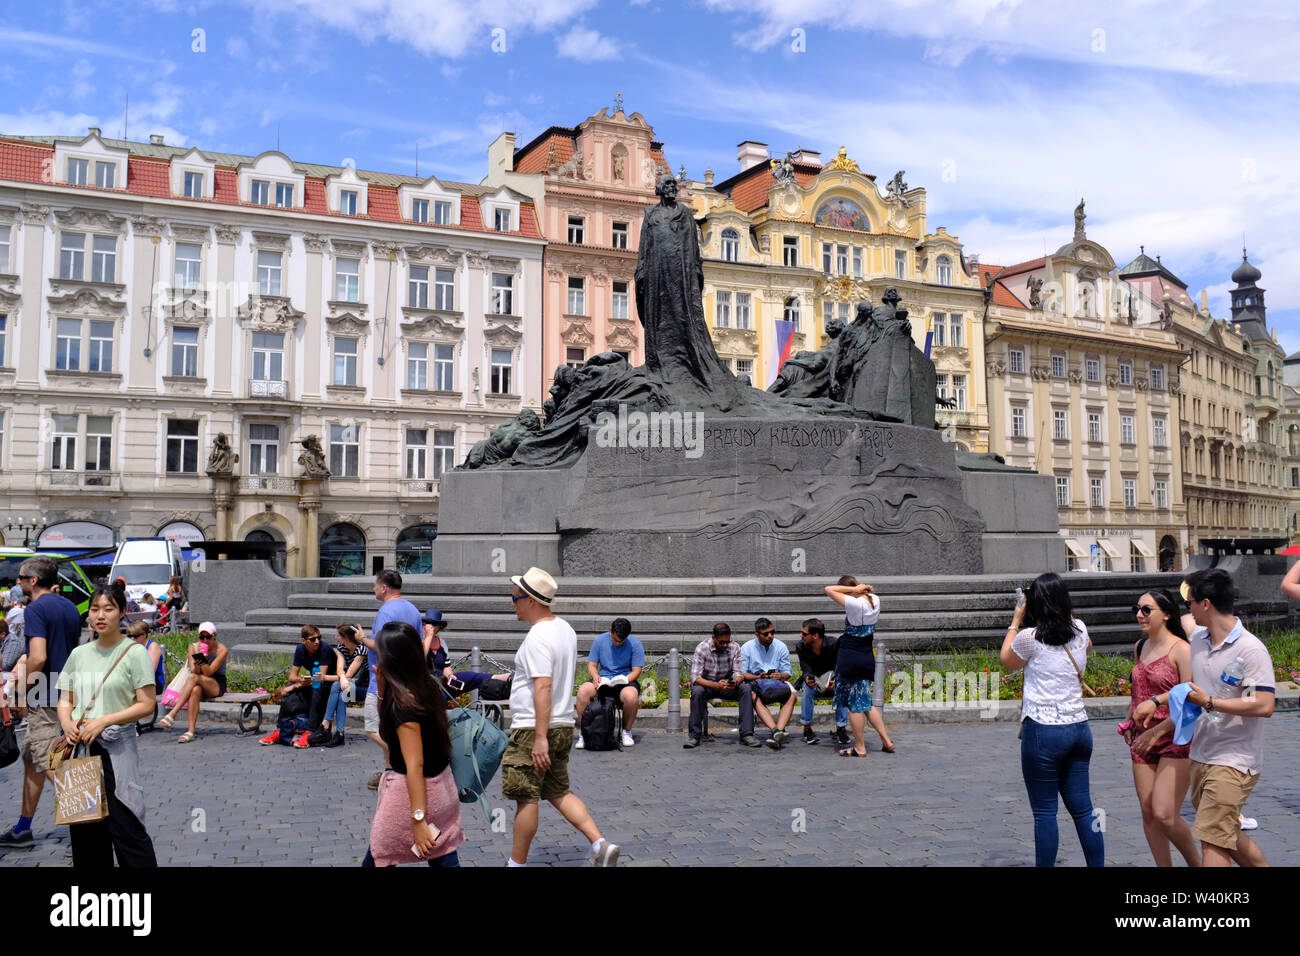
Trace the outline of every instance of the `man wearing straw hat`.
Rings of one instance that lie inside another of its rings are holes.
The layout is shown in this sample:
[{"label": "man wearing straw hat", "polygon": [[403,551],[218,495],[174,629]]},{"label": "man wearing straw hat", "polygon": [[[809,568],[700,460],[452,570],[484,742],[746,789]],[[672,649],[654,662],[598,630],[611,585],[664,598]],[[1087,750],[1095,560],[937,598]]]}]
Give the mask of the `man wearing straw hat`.
[{"label": "man wearing straw hat", "polygon": [[572,748],[575,720],[572,690],[576,670],[577,638],[570,624],[552,614],[551,605],[558,587],[549,573],[533,566],[522,576],[511,577],[516,617],[531,626],[516,654],[516,677],[510,695],[511,726],[510,743],[502,761],[502,794],[517,803],[510,866],[524,866],[539,824],[539,800],[548,800],[590,841],[593,866],[616,866],[620,848],[604,839],[582,800],[569,790],[568,759]]}]

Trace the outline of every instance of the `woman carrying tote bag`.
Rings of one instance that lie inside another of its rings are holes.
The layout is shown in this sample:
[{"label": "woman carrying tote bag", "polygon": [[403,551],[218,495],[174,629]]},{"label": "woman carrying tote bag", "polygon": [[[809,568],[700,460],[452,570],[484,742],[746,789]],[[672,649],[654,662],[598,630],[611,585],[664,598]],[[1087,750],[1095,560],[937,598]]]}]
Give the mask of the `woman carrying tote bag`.
[{"label": "woman carrying tote bag", "polygon": [[134,723],[154,715],[156,693],[154,667],[146,649],[123,635],[121,625],[127,602],[123,587],[99,587],[91,596],[87,622],[97,640],[73,649],[59,677],[60,702],[57,709],[66,745],[77,745],[77,754],[101,758],[107,816],[99,821],[72,824],[69,829],[74,868],[112,868],[114,856],[122,867],[157,867],[154,848],[144,825],[145,808]]},{"label": "woman carrying tote bag", "polygon": [[[1073,819],[1088,866],[1104,866],[1104,846],[1100,823],[1095,819],[1089,785],[1089,765],[1093,744],[1083,697],[1092,693],[1081,677],[1092,645],[1084,623],[1072,617],[1070,596],[1060,575],[1048,572],[1035,579],[1024,602],[1017,605],[1000,652],[1001,665],[1009,672],[1025,668],[1022,711],[1021,766],[1034,820],[1036,866],[1054,866],[1059,842],[1057,819],[1059,793]],[[1023,619],[1034,625],[1020,629]]]}]

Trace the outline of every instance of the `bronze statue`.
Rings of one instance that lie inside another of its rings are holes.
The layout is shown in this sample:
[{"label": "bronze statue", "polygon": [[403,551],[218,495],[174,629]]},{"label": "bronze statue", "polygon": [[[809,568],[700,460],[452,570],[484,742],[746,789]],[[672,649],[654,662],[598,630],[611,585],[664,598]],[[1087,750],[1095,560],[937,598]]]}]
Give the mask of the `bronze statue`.
[{"label": "bronze statue", "polygon": [[315,434],[306,436],[301,442],[294,442],[303,446],[303,450],[297,459],[297,463],[303,467],[303,478],[328,478],[331,474],[326,462],[326,456],[319,437]]},{"label": "bronze statue", "polygon": [[207,473],[211,475],[232,475],[234,464],[239,461],[239,455],[235,453],[225,433],[217,433],[213,442],[206,468]]},{"label": "bronze statue", "polygon": [[766,389],[769,393],[790,398],[828,398],[830,394],[830,371],[838,337],[844,332],[845,323],[836,317],[825,322],[825,331],[829,341],[820,351],[800,351],[782,365],[774,382]]},{"label": "bronze statue", "polygon": [[907,310],[899,307],[901,297],[895,287],[886,287],[881,305],[872,309],[869,302],[860,302],[854,321],[839,339],[831,380],[831,398],[867,412],[879,420],[896,421],[928,428],[933,427],[935,419],[936,378],[933,364],[914,344]]},{"label": "bronze statue", "polygon": [[537,434],[541,429],[541,424],[535,412],[530,409],[522,409],[517,416],[498,427],[490,437],[476,442],[467,456],[464,467],[477,468],[509,459],[522,441]]},{"label": "bronze statue", "polygon": [[903,178],[904,174],[904,170],[898,170],[887,185],[886,189],[889,196],[906,206],[908,205],[908,201],[904,195],[909,188]]}]

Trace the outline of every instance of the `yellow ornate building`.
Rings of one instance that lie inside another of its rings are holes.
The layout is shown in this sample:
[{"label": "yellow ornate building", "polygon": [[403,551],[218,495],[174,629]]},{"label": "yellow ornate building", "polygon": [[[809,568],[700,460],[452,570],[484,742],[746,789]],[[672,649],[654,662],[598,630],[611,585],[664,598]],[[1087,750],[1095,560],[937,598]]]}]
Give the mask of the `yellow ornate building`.
[{"label": "yellow ornate building", "polygon": [[717,184],[710,170],[702,181],[686,182],[702,231],[705,312],[721,358],[738,375],[747,375],[756,387],[766,388],[776,376],[776,320],[787,320],[796,328],[790,352],[821,347],[825,322],[833,316],[851,321],[858,302],[867,298],[878,305],[886,288],[895,285],[909,314],[918,347],[930,332],[940,394],[957,400],[956,410],[939,409],[940,423],[955,425],[956,439],[975,452],[988,449],[988,417],[984,376],[984,343],[980,325],[984,297],[976,263],[964,257],[959,241],[941,226],[932,234],[926,232],[926,194],[923,188],[909,189],[898,173],[882,194],[873,175],[862,172],[842,147],[835,159],[823,165],[819,153],[800,149],[777,161],[769,158],[766,145],[749,140],[739,145],[740,172]]}]

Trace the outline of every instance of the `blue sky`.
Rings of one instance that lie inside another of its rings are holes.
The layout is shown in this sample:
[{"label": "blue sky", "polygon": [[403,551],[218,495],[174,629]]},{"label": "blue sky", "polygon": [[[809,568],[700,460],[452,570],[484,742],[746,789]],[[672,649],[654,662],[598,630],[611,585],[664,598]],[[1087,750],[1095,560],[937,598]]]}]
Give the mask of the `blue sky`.
[{"label": "blue sky", "polygon": [[998,0],[696,0],[547,0],[456,3],[445,0],[261,0],[257,2],[113,4],[67,0],[10,12],[1,30],[0,132],[81,134],[89,124],[119,136],[129,95],[131,139],[162,132],[169,143],[251,154],[279,146],[295,159],[414,174],[417,144],[421,173],[477,183],[483,177],[490,140],[507,128],[525,142],[550,125],[575,125],[622,93],[625,105],[652,123],[672,165],[697,179],[709,165],[721,180],[737,170],[736,143],[763,140],[775,155],[802,146],[831,157],[839,146],[882,181],[904,168],[909,185],[928,189],[929,229],[944,225],[985,262],[1010,263],[1040,255],[1070,238],[1073,205],[1086,196],[1089,235],[1107,246],[1121,266],[1145,245],[1197,293],[1207,288],[1214,315],[1226,315],[1228,276],[1239,261],[1243,232],[1253,261],[1263,272],[1271,319],[1289,352],[1300,349],[1300,173],[1294,157],[1300,138],[1300,15],[1288,1],[1208,2],[1076,0],[1068,4]]}]

